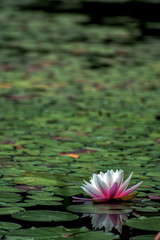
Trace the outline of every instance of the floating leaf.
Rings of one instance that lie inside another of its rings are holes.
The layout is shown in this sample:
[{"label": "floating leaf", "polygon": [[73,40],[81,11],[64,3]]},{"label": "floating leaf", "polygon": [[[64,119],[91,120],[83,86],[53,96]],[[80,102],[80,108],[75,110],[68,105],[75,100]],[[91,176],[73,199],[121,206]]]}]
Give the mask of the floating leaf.
[{"label": "floating leaf", "polygon": [[90,230],[90,232],[79,234],[78,234],[73,237],[72,238],[72,239],[77,240],[85,240],[83,239],[92,240],[107,240],[118,239],[118,236],[114,235],[111,233],[105,233],[102,231],[93,231],[91,232]]},{"label": "floating leaf", "polygon": [[54,193],[61,196],[67,196],[65,197],[72,196],[78,194],[84,193],[83,192],[83,191],[80,187],[74,186],[67,186],[69,187],[57,188],[53,189]]},{"label": "floating leaf", "polygon": [[15,147],[16,150],[23,149],[24,149],[24,147],[20,145]]},{"label": "floating leaf", "polygon": [[148,194],[147,197],[152,200],[155,201],[160,201],[160,196],[159,196]]},{"label": "floating leaf", "polygon": [[123,214],[130,213],[132,212],[132,208],[126,206],[121,204],[90,204],[90,203],[88,204],[70,205],[67,209],[70,211],[81,213],[88,213],[93,214],[91,213],[98,214]]},{"label": "floating leaf", "polygon": [[14,193],[5,193],[1,192],[0,195],[0,201],[3,202],[18,202],[22,199],[21,195]]},{"label": "floating leaf", "polygon": [[[41,187],[35,186],[19,185],[15,185],[17,186],[13,186],[17,189],[26,191],[29,190],[36,191],[40,191],[41,189]],[[15,189],[15,191],[16,191],[16,190]]]},{"label": "floating leaf", "polygon": [[90,149],[79,149],[72,152],[73,153],[91,153],[98,152],[98,151]]},{"label": "floating leaf", "polygon": [[6,234],[6,239],[9,240],[21,240],[22,238],[25,240],[31,240],[31,236],[36,240],[47,240],[51,238],[55,238],[60,240],[60,239],[64,238],[65,239],[67,235],[72,237],[73,236],[80,233],[84,233],[88,231],[88,229],[84,227],[80,228],[67,229],[62,226],[58,226],[60,227],[44,227],[36,228],[34,227],[26,229],[22,229],[13,231]]},{"label": "floating leaf", "polygon": [[37,176],[35,173],[35,176],[19,177],[15,177],[13,181],[16,183],[29,185],[34,186],[39,186],[37,187],[46,186],[63,186],[70,185],[62,181],[57,179],[56,181],[56,177],[53,177],[49,179],[50,174],[43,174],[41,175],[37,173]]},{"label": "floating leaf", "polygon": [[150,212],[158,212],[158,208],[157,210],[156,208],[149,206],[145,207],[135,207],[134,209],[139,212],[147,212],[145,213]]},{"label": "floating leaf", "polygon": [[74,220],[78,218],[78,216],[67,212],[58,211],[40,210],[30,210],[21,213],[13,214],[12,217],[18,219],[25,221],[45,222],[49,222],[53,221],[57,222],[58,221],[70,221]]},{"label": "floating leaf", "polygon": [[0,83],[0,88],[8,88],[6,89],[11,88],[13,87],[13,84],[9,83]]},{"label": "floating leaf", "polygon": [[159,231],[160,227],[160,217],[140,217],[139,219],[135,218],[130,219],[126,221],[125,225],[126,225],[133,228],[145,230],[152,231]]},{"label": "floating leaf", "polygon": [[24,206],[25,208],[25,204],[27,208],[27,204],[32,206],[33,205],[34,206],[38,205],[49,206],[58,206],[62,205],[62,202],[54,201],[39,200],[38,201],[36,200],[25,200]]},{"label": "floating leaf", "polygon": [[0,208],[0,215],[8,215],[22,211],[26,210],[25,209],[20,207],[7,207],[3,208]]},{"label": "floating leaf", "polygon": [[[155,240],[155,235],[142,235],[133,237],[132,236],[132,240]],[[157,238],[157,240],[158,240],[158,239]]]},{"label": "floating leaf", "polygon": [[25,190],[18,188],[20,187],[12,186],[0,186],[0,191],[3,192],[25,192]]},{"label": "floating leaf", "polygon": [[15,223],[7,222],[0,222],[0,229],[7,230],[13,230],[21,228],[21,225]]},{"label": "floating leaf", "polygon": [[79,155],[78,154],[70,153],[59,153],[60,157],[62,155],[72,157],[77,159],[78,157],[79,159]]}]

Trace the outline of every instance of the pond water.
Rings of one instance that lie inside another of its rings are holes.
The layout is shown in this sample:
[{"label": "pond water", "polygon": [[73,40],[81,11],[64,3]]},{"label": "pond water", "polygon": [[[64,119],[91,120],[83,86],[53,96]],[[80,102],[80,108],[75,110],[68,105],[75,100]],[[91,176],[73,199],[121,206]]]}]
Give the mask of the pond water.
[{"label": "pond water", "polygon": [[[142,36],[136,21],[128,17],[118,17],[113,18],[114,25],[110,23],[111,19],[103,19],[100,25],[93,21],[88,14],[59,12],[50,13],[40,10],[33,10],[26,7],[26,2],[22,1],[19,7],[18,1],[14,0],[12,4],[6,0],[1,6],[0,19],[1,25],[0,44],[1,48],[0,65],[0,103],[1,107],[0,124],[0,236],[2,240],[20,240],[87,239],[97,240],[116,239],[150,240],[155,238],[160,230],[160,210],[159,191],[160,169],[159,165],[160,155],[160,118],[159,105],[160,83],[160,42],[158,37]],[[140,193],[130,201],[113,201],[101,204],[94,204],[90,202],[74,202],[72,196],[82,197],[86,196],[81,187],[85,179],[87,182],[93,173],[105,172],[109,169],[124,169],[125,180],[133,170],[131,186],[141,181],[144,183],[136,190]]]}]

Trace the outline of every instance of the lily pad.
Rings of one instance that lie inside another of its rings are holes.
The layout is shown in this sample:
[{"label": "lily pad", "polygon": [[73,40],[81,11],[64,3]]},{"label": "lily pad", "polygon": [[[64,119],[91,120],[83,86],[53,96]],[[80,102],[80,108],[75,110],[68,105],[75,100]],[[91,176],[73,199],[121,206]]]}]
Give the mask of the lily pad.
[{"label": "lily pad", "polygon": [[158,212],[158,209],[151,206],[147,206],[149,207],[135,207],[134,209],[139,212]]},{"label": "lily pad", "polygon": [[89,240],[106,240],[119,239],[119,237],[115,235],[114,235],[111,233],[105,233],[102,231],[97,231],[99,232],[94,231],[90,232],[92,231],[80,234],[75,235],[72,239],[77,240],[75,239],[80,240],[86,239]]},{"label": "lily pad", "polygon": [[35,200],[25,200],[24,207],[26,203],[26,206],[27,208],[27,204],[32,206],[33,205],[34,206],[38,205],[51,206],[58,206],[62,205],[62,202],[58,202],[57,200],[55,201],[37,200],[39,201]]},{"label": "lily pad", "polygon": [[24,208],[16,207],[2,207],[4,208],[0,208],[0,215],[8,215],[22,211],[26,210]]},{"label": "lily pad", "polygon": [[151,240],[155,239],[155,235],[142,235],[138,236],[132,237],[132,240]]},{"label": "lily pad", "polygon": [[59,188],[55,188],[54,190],[55,194],[63,196],[71,196],[82,193],[83,191],[80,187],[74,186],[69,186],[67,187]]},{"label": "lily pad", "polygon": [[61,221],[72,221],[78,219],[78,216],[71,213],[59,211],[41,210],[30,210],[21,213],[13,214],[12,217],[16,219],[27,221],[40,222],[49,222],[56,221],[54,222]]},{"label": "lily pad", "polygon": [[18,177],[14,178],[14,182],[20,184],[24,184],[34,186],[64,186],[68,185],[68,184],[62,181],[53,179],[49,179],[45,176],[48,176],[44,174],[45,175],[39,176],[40,175],[34,177],[30,176],[26,177]]},{"label": "lily pad", "polygon": [[159,231],[160,227],[160,217],[156,216],[158,217],[141,217],[137,219],[137,218],[130,219],[126,221],[125,225],[126,225],[133,228],[145,230],[152,231]]},{"label": "lily pad", "polygon": [[7,193],[1,192],[0,195],[0,201],[3,202],[18,202],[22,199],[21,195],[14,193]]},{"label": "lily pad", "polygon": [[7,230],[13,230],[21,228],[21,225],[15,223],[7,222],[0,222],[0,229]]},{"label": "lily pad", "polygon": [[81,213],[85,213],[106,214],[123,214],[130,213],[132,212],[132,208],[126,206],[121,204],[78,204],[80,205],[76,204],[78,205],[70,205],[67,209],[70,211]]},{"label": "lily pad", "polygon": [[80,228],[67,229],[62,226],[58,226],[60,227],[45,227],[35,228],[33,227],[28,229],[24,229],[16,230],[12,232],[6,234],[6,239],[9,240],[19,240],[21,239],[30,240],[34,238],[36,240],[47,240],[51,238],[61,239],[64,238],[71,237],[75,235],[80,233],[84,233],[88,231],[88,229],[84,227]]}]

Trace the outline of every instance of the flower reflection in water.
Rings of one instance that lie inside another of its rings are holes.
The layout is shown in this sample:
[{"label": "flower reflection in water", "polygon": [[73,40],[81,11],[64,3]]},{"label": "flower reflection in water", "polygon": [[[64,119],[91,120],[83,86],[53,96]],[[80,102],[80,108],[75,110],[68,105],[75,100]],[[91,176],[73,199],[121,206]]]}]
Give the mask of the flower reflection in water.
[{"label": "flower reflection in water", "polygon": [[128,219],[127,214],[83,214],[82,218],[83,217],[87,217],[90,216],[92,218],[91,223],[93,228],[96,229],[100,229],[104,228],[105,230],[105,232],[111,232],[114,227],[120,234],[122,231],[122,227],[125,221]]}]

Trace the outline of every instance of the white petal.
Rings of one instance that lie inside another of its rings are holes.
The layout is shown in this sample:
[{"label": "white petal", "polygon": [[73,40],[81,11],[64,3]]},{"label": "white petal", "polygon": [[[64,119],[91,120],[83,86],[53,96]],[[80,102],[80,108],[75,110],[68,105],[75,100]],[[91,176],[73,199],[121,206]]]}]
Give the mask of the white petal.
[{"label": "white petal", "polygon": [[112,199],[116,194],[118,187],[118,185],[116,181],[112,186],[109,191],[109,195],[108,193],[109,197],[109,199]]},{"label": "white petal", "polygon": [[111,171],[109,170],[108,170],[105,176],[105,182],[108,188],[108,190],[111,186],[113,182],[112,175],[112,169]]},{"label": "white petal", "polygon": [[107,185],[103,182],[99,176],[95,174],[93,177],[95,183],[97,188],[99,191],[100,193],[101,191],[101,197],[108,197],[107,194]]},{"label": "white petal", "polygon": [[102,172],[101,171],[99,175],[98,173],[98,175],[103,182],[104,180],[104,173]]},{"label": "white petal", "polygon": [[90,196],[94,198],[95,198],[95,195],[90,191],[86,188],[82,186],[80,187]]},{"label": "white petal", "polygon": [[120,187],[123,181],[123,178],[124,174],[123,170],[120,170],[119,174],[116,180],[117,184],[118,182],[118,187]]},{"label": "white petal", "polygon": [[141,185],[143,181],[142,181],[137,184],[133,186],[127,190],[122,192],[119,197],[122,197],[128,195],[134,191],[140,186],[138,185]]},{"label": "white petal", "polygon": [[100,197],[101,195],[99,191],[92,185],[89,183],[85,181],[86,184],[82,184],[84,185],[80,187],[88,194],[93,197]]},{"label": "white petal", "polygon": [[121,189],[123,193],[124,192],[128,186],[129,183],[131,179],[133,172],[131,172],[131,174],[129,176],[121,186],[119,190],[121,191]]}]

